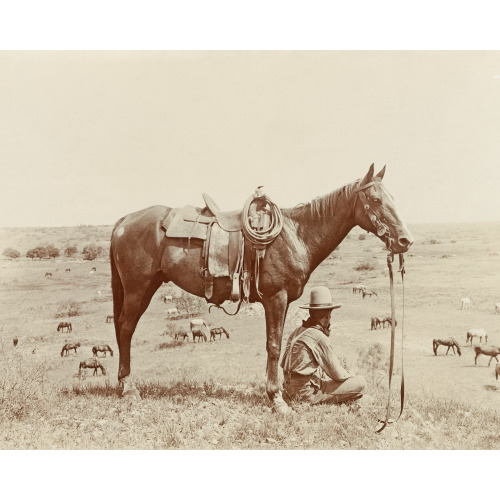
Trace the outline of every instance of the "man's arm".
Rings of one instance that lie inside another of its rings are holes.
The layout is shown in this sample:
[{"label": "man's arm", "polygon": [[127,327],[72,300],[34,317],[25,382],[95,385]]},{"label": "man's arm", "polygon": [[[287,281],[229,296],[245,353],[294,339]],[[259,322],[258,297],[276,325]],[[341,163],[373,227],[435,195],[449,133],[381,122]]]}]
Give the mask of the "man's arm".
[{"label": "man's arm", "polygon": [[345,380],[353,376],[349,371],[342,367],[330,344],[326,337],[317,342],[316,347],[313,351],[313,355],[315,356],[316,360],[322,369],[332,380],[340,382]]}]

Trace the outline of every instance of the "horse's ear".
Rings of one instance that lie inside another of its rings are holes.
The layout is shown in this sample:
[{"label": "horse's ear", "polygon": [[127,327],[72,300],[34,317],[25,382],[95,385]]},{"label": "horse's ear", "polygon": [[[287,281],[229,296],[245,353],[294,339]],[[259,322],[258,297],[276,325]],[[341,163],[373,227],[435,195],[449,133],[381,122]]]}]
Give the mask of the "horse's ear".
[{"label": "horse's ear", "polygon": [[362,186],[372,181],[374,172],[374,165],[373,163],[370,167],[368,172],[362,181],[360,186]]},{"label": "horse's ear", "polygon": [[374,177],[378,178],[381,182],[383,178],[385,173],[386,165],[384,165],[383,169]]}]

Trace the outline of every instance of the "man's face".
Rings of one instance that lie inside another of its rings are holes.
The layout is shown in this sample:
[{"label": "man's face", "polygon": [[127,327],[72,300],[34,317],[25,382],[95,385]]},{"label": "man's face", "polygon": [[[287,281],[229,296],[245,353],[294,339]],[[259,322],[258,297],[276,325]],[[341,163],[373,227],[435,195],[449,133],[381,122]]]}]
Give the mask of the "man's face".
[{"label": "man's face", "polygon": [[324,323],[324,332],[326,336],[330,336],[331,321],[331,317],[332,311],[330,310],[325,314]]}]

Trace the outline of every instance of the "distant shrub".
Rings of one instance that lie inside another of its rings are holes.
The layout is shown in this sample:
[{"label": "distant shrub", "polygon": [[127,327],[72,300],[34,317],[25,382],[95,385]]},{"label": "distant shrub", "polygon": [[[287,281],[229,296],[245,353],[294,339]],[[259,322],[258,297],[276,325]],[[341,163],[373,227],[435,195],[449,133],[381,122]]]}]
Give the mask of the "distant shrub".
[{"label": "distant shrub", "polygon": [[7,257],[13,259],[19,258],[20,257],[20,253],[19,251],[12,248],[6,248],[3,252],[2,254]]},{"label": "distant shrub", "polygon": [[353,269],[357,271],[370,271],[375,269],[374,265],[372,263],[368,262],[364,262],[357,264]]},{"label": "distant shrub", "polygon": [[98,257],[104,254],[104,250],[102,246],[98,246],[92,243],[87,245],[83,248],[82,253],[84,260],[94,260]]},{"label": "distant shrub", "polygon": [[64,253],[65,257],[70,257],[74,256],[77,252],[78,251],[76,246],[67,246],[69,247],[65,248]]},{"label": "distant shrub", "polygon": [[366,235],[364,234],[360,234],[358,237],[359,240],[366,240]]},{"label": "distant shrub", "polygon": [[51,258],[56,258],[60,256],[60,251],[54,245],[50,244],[45,247],[47,254],[48,257]]},{"label": "distant shrub", "polygon": [[40,259],[48,258],[48,253],[46,247],[40,246],[36,247],[27,251],[26,256],[27,258],[31,258],[32,260],[36,258]]},{"label": "distant shrub", "polygon": [[358,366],[366,369],[369,371],[385,370],[388,368],[389,362],[387,354],[380,343],[375,343],[367,347],[364,347],[358,350]]},{"label": "distant shrub", "polygon": [[189,316],[199,314],[204,303],[204,300],[198,297],[185,292],[182,292],[181,296],[175,298],[175,304],[180,313],[183,311]]},{"label": "distant shrub", "polygon": [[67,300],[59,306],[58,312],[55,314],[55,318],[68,317],[72,317],[81,315],[82,313],[80,304],[74,300]]},{"label": "distant shrub", "polygon": [[160,350],[173,348],[178,347],[185,344],[186,343],[182,340],[175,340],[171,342],[166,342],[159,344],[155,347],[155,350]]}]

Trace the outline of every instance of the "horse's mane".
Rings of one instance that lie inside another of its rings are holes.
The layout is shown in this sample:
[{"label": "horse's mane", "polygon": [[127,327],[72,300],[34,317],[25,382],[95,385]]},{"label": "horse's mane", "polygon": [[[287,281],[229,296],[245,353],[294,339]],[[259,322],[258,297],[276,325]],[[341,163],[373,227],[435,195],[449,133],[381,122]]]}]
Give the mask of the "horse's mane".
[{"label": "horse's mane", "polygon": [[316,217],[323,218],[331,216],[335,213],[339,201],[346,201],[350,199],[354,189],[360,181],[358,180],[345,185],[323,196],[319,196],[308,202],[299,204],[290,210],[290,215],[296,219]]}]

